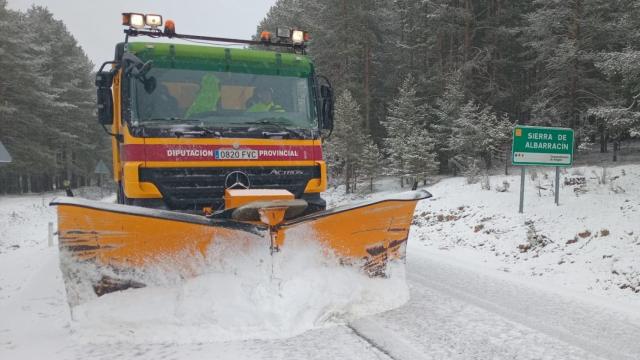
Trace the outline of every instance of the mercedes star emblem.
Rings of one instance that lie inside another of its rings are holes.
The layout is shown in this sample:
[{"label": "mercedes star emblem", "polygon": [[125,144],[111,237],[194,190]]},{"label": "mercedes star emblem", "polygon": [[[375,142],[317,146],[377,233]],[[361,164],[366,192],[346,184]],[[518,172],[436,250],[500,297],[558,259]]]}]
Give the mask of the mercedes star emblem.
[{"label": "mercedes star emblem", "polygon": [[226,176],[225,181],[225,189],[249,189],[251,185],[249,177],[246,173],[239,171],[233,171]]}]

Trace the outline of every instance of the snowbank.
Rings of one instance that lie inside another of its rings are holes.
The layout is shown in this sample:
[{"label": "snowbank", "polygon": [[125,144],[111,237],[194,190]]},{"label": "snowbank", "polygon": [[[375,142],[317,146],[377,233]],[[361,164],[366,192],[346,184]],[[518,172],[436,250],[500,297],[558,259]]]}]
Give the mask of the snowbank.
[{"label": "snowbank", "polygon": [[338,261],[324,255],[322,249],[315,243],[288,238],[286,246],[272,258],[266,245],[240,252],[233,249],[215,253],[216,259],[210,259],[202,270],[205,275],[165,285],[112,293],[73,308],[73,324],[76,340],[89,342],[188,343],[258,339],[288,338],[315,328],[347,323],[356,318],[392,309],[402,305],[408,300],[409,294],[404,277],[404,266],[394,267],[390,279],[370,278],[357,270],[339,265]]},{"label": "snowbank", "polygon": [[561,174],[560,207],[554,204],[553,184],[555,169],[528,169],[525,187],[524,215],[518,213],[520,176],[490,176],[491,190],[481,190],[480,184],[467,184],[463,177],[444,180],[427,189],[433,193],[434,198],[420,203],[417,208],[408,251],[429,251],[477,265],[496,269],[559,288],[618,299],[640,306],[640,165],[627,165],[606,169],[603,180],[602,168],[584,167],[569,169]]}]

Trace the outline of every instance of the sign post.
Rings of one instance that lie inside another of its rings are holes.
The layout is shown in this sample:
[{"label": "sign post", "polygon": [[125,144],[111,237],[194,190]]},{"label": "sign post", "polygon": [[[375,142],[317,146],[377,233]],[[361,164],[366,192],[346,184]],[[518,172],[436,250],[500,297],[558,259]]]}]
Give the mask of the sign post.
[{"label": "sign post", "polygon": [[519,212],[519,213],[523,213],[524,205],[524,195],[525,175],[525,166],[521,167],[521,176],[520,193]]},{"label": "sign post", "polygon": [[574,133],[572,129],[564,128],[542,127],[516,125],[513,132],[512,153],[512,164],[516,166],[523,166],[521,172],[520,206],[519,207],[520,213],[523,213],[525,166],[556,166],[555,193],[555,203],[559,205],[559,166],[571,166],[573,161]]},{"label": "sign post", "polygon": [[560,171],[560,167],[557,166],[555,169],[556,169],[555,178],[555,203],[558,207],[559,205],[559,187]]}]

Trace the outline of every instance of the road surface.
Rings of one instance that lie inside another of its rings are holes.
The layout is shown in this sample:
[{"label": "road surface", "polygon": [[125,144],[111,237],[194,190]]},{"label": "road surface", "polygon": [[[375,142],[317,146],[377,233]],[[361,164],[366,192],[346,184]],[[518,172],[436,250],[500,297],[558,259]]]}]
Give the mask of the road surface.
[{"label": "road surface", "polygon": [[[45,248],[20,250],[0,255],[3,282],[14,295],[0,299],[0,359],[25,359],[45,356],[50,359],[213,359],[322,359],[335,358],[358,359],[640,359],[640,320],[635,312],[574,295],[534,286],[515,278],[481,270],[426,251],[409,251],[407,281],[410,288],[410,300],[405,305],[390,311],[358,319],[350,323],[309,330],[297,336],[282,339],[179,343],[156,342],[140,343],[76,340],[76,330],[70,326],[60,275],[56,265],[57,255],[54,250]],[[6,281],[11,268],[24,270],[25,278],[13,283]]]}]

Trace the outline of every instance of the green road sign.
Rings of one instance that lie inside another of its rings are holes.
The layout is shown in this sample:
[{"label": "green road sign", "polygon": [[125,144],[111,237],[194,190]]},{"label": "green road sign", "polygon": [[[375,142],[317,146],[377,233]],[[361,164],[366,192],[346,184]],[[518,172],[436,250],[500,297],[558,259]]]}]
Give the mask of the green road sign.
[{"label": "green road sign", "polygon": [[573,154],[574,134],[573,129],[561,128],[524,126],[517,125],[514,129],[513,133],[512,154],[512,165],[558,166],[570,166],[573,162]]}]

